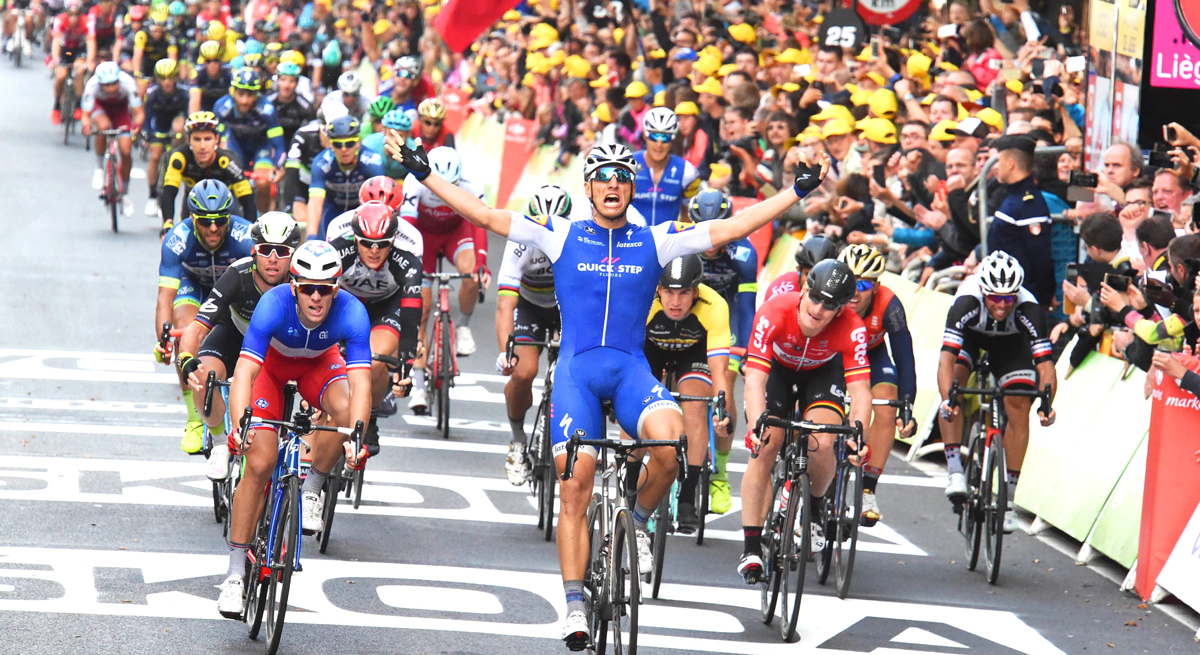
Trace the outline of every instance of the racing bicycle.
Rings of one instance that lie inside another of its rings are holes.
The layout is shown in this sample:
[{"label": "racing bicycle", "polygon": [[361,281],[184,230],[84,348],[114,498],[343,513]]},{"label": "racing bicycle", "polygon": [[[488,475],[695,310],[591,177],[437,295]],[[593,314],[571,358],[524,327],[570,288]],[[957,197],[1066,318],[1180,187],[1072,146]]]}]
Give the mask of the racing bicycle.
[{"label": "racing bicycle", "polygon": [[107,149],[103,159],[102,167],[104,180],[100,196],[110,214],[112,232],[118,233],[118,216],[121,211],[122,200],[126,192],[125,183],[121,178],[120,169],[121,156],[118,147],[118,138],[130,136],[130,130],[122,129],[101,130],[96,133],[107,138]]},{"label": "racing bicycle", "polygon": [[63,130],[63,145],[69,145],[69,139],[76,126],[75,112],[79,107],[80,100],[77,94],[75,84],[75,75],[74,64],[67,65],[67,74],[60,100],[60,113]]},{"label": "racing bicycle", "polygon": [[431,343],[430,363],[433,386],[433,407],[436,417],[436,426],[444,439],[449,439],[450,417],[450,390],[458,373],[454,328],[450,310],[450,280],[473,278],[474,273],[425,273],[424,278],[433,281],[433,294],[437,300],[433,310],[433,332]]},{"label": "racing bicycle", "polygon": [[[554,506],[557,477],[551,442],[551,430],[550,415],[554,373],[559,352],[560,336],[557,332],[549,342],[521,341],[519,345],[546,348],[548,363],[541,397],[535,417],[532,434],[526,449],[526,456],[529,460],[532,476],[530,481],[531,491],[537,499],[538,515],[538,529],[542,531],[545,540],[550,541],[553,534]],[[510,334],[506,347],[507,361],[513,362],[519,358],[514,353],[516,342]]]},{"label": "racing bicycle", "polygon": [[[237,485],[242,473],[243,457],[230,454],[231,462],[225,479],[212,482],[215,520],[223,525],[223,536],[228,537],[229,523],[228,519]],[[217,380],[215,371],[209,371],[206,380],[203,407],[203,416],[207,417],[211,414],[215,390],[219,389],[226,406],[225,425],[228,425],[228,388],[231,383],[227,380]],[[204,428],[204,445],[197,453],[208,457],[213,447],[212,436],[206,422]]]}]

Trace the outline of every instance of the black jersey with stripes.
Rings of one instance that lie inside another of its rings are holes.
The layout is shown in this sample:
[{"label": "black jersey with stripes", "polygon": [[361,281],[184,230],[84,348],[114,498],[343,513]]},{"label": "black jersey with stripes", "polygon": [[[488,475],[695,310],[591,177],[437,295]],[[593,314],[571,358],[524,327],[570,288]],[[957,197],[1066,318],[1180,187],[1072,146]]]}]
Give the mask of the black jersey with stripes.
[{"label": "black jersey with stripes", "polygon": [[256,283],[255,269],[253,257],[247,257],[234,262],[217,281],[199,310],[195,319],[211,329],[222,323],[228,323],[244,335],[262,293]]},{"label": "black jersey with stripes", "polygon": [[1033,361],[1039,363],[1051,360],[1052,347],[1049,341],[1046,314],[1032,293],[1022,287],[1016,295],[1015,306],[1007,318],[997,321],[987,310],[977,274],[965,279],[959,288],[946,319],[942,350],[956,354],[962,349],[965,335],[969,332],[986,338],[1022,335],[1029,339]]}]

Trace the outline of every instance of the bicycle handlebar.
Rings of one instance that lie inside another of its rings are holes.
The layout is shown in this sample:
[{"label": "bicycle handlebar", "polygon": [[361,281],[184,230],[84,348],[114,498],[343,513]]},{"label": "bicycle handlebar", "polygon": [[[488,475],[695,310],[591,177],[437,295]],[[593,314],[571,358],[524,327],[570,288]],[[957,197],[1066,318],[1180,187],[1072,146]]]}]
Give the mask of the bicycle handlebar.
[{"label": "bicycle handlebar", "polygon": [[514,336],[510,334],[506,344],[505,357],[507,362],[511,363],[515,361],[519,361],[519,356],[515,355],[514,350],[517,345],[536,347],[551,349],[559,349],[561,341],[557,338],[549,341],[526,341],[516,342]]},{"label": "bicycle handlebar", "polygon": [[872,399],[872,406],[890,406],[898,409],[902,425],[906,426],[913,420],[912,409],[912,398],[906,395],[904,398],[892,400],[888,399]]},{"label": "bicycle handlebar", "polygon": [[[362,448],[361,441],[365,426],[362,420],[357,421],[353,429],[341,427],[331,427],[312,424],[311,419],[313,410],[310,408],[296,413],[291,422],[268,419],[258,419],[258,423],[266,425],[273,425],[298,434],[305,434],[315,431],[335,432],[345,435],[350,436],[354,443],[354,451],[356,455]],[[253,409],[247,406],[240,420],[240,439],[244,445],[249,433]]]},{"label": "bicycle handlebar", "polygon": [[565,467],[560,479],[566,481],[572,479],[579,446],[590,446],[598,448],[611,448],[619,455],[627,455],[631,451],[649,447],[675,447],[677,462],[686,462],[687,448],[687,440],[685,436],[677,440],[654,440],[634,439],[630,440],[612,439],[588,439],[583,437],[584,431],[578,428],[567,443],[567,458]]},{"label": "bicycle handlebar", "polygon": [[472,278],[476,275],[473,273],[446,273],[439,272],[435,273],[424,273],[423,278],[431,280],[436,280],[443,283],[456,279],[465,279]]},{"label": "bicycle handlebar", "polygon": [[1050,414],[1052,402],[1052,392],[1050,383],[1045,384],[1041,390],[1015,389],[1005,389],[1001,387],[985,388],[960,387],[956,379],[953,382],[946,400],[950,407],[957,407],[962,396],[972,395],[988,397],[1024,397],[1041,399],[1037,413],[1047,416]]},{"label": "bicycle handlebar", "polygon": [[[798,430],[806,434],[821,433],[841,434],[851,436],[861,436],[862,424],[857,422],[854,426],[839,424],[822,424],[804,420],[797,421],[773,417],[769,416],[769,410],[764,410],[755,424],[754,432],[761,437],[764,435],[763,427],[774,427]],[[768,440],[762,439],[759,449],[751,452],[751,458],[757,458],[760,449]]]},{"label": "bicycle handlebar", "polygon": [[104,137],[131,135],[131,130],[124,128],[119,129],[115,129],[99,130],[94,133]]},{"label": "bicycle handlebar", "polygon": [[203,407],[203,412],[206,417],[211,413],[214,390],[218,387],[229,387],[231,383],[227,380],[217,381],[215,371],[209,371],[206,379],[205,392]]}]

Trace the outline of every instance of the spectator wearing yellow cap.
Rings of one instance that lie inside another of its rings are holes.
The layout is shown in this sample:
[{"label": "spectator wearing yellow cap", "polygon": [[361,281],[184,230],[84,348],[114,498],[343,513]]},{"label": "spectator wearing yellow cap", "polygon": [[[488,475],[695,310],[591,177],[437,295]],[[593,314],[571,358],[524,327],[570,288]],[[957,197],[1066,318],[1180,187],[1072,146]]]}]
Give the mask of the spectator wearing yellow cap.
[{"label": "spectator wearing yellow cap", "polygon": [[689,101],[685,101],[676,105],[675,110],[678,123],[678,133],[673,143],[672,152],[681,157],[699,170],[702,179],[707,179],[709,175],[711,162],[716,160],[715,140],[700,126],[700,110],[696,103]]},{"label": "spectator wearing yellow cap", "polygon": [[821,137],[825,147],[832,161],[832,165],[829,174],[836,180],[855,173],[861,173],[863,169],[863,162],[861,154],[854,147],[856,139],[852,122],[840,117],[835,117],[823,122],[821,126]]},{"label": "spectator wearing yellow cap", "polygon": [[626,101],[626,105],[622,110],[617,122],[619,123],[618,135],[621,140],[635,147],[641,142],[642,130],[642,122],[646,113],[652,108],[646,98],[652,94],[645,83],[636,80],[625,86],[624,97]]},{"label": "spectator wearing yellow cap", "polygon": [[870,108],[870,113],[872,117],[887,119],[889,122],[895,119],[898,109],[897,99],[895,95],[892,91],[885,88],[879,88],[872,92],[868,103]]},{"label": "spectator wearing yellow cap", "polygon": [[898,141],[896,127],[890,120],[883,118],[870,118],[860,122],[857,126],[868,145],[868,152],[872,155],[890,150]]},{"label": "spectator wearing yellow cap", "polygon": [[958,122],[951,120],[942,120],[935,125],[931,131],[929,137],[927,144],[927,149],[939,163],[944,163],[948,152],[954,145],[956,137],[953,131],[957,128]]}]

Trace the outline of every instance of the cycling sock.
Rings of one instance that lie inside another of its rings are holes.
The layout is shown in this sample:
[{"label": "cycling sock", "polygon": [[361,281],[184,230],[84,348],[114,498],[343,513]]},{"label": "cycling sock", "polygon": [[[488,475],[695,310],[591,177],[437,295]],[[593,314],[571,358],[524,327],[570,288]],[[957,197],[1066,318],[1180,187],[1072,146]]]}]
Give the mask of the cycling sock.
[{"label": "cycling sock", "polygon": [[863,467],[864,475],[864,488],[871,493],[875,493],[876,487],[882,472],[881,468],[868,465]]},{"label": "cycling sock", "polygon": [[56,110],[61,110],[61,100],[57,97],[54,102],[54,106],[53,109]]},{"label": "cycling sock", "polygon": [[512,443],[515,443],[524,445],[527,441],[527,436],[524,429],[523,419],[513,419],[509,419],[510,428],[512,432]]},{"label": "cycling sock", "polygon": [[702,466],[695,466],[688,464],[684,484],[680,487],[677,500],[681,503],[695,504],[695,497],[696,487],[701,474]]},{"label": "cycling sock", "polygon": [[302,493],[319,493],[328,474],[319,470],[314,464],[310,469],[305,479],[302,489]]},{"label": "cycling sock", "polygon": [[473,313],[467,313],[460,310],[454,320],[455,326],[458,327],[469,327],[470,320]]},{"label": "cycling sock", "polygon": [[642,505],[640,501],[634,503],[633,512],[634,526],[636,531],[646,531],[649,521],[655,510],[652,508],[647,508]]},{"label": "cycling sock", "polygon": [[425,374],[426,372],[424,368],[414,368],[412,370],[412,377],[414,390],[424,391],[426,387],[426,378]]},{"label": "cycling sock", "polygon": [[566,599],[568,614],[574,611],[586,611],[586,601],[584,593],[584,584],[582,580],[563,581],[563,587]]},{"label": "cycling sock", "polygon": [[743,526],[744,542],[744,554],[748,554],[761,555],[761,544],[762,526]]},{"label": "cycling sock", "polygon": [[249,548],[249,544],[243,544],[232,542],[229,542],[229,560],[227,573],[227,577],[244,577],[245,573],[245,565]]},{"label": "cycling sock", "polygon": [[188,423],[196,422],[201,420],[199,413],[196,409],[193,399],[193,392],[190,388],[182,391],[182,397],[187,410],[188,419]]},{"label": "cycling sock", "polygon": [[1010,507],[1013,499],[1020,475],[1020,471],[1015,471],[1008,468],[1006,477],[1008,490],[1008,499]]},{"label": "cycling sock", "polygon": [[717,450],[715,458],[716,466],[716,470],[710,479],[717,481],[728,481],[727,470],[727,465],[730,455],[729,451],[723,452]]},{"label": "cycling sock", "polygon": [[627,495],[631,497],[636,496],[639,485],[639,481],[642,465],[641,461],[633,460],[635,461],[627,461],[625,465],[625,482]]},{"label": "cycling sock", "polygon": [[963,467],[960,455],[961,446],[956,444],[954,445],[946,444],[943,446],[947,464],[948,474],[963,473]]}]

